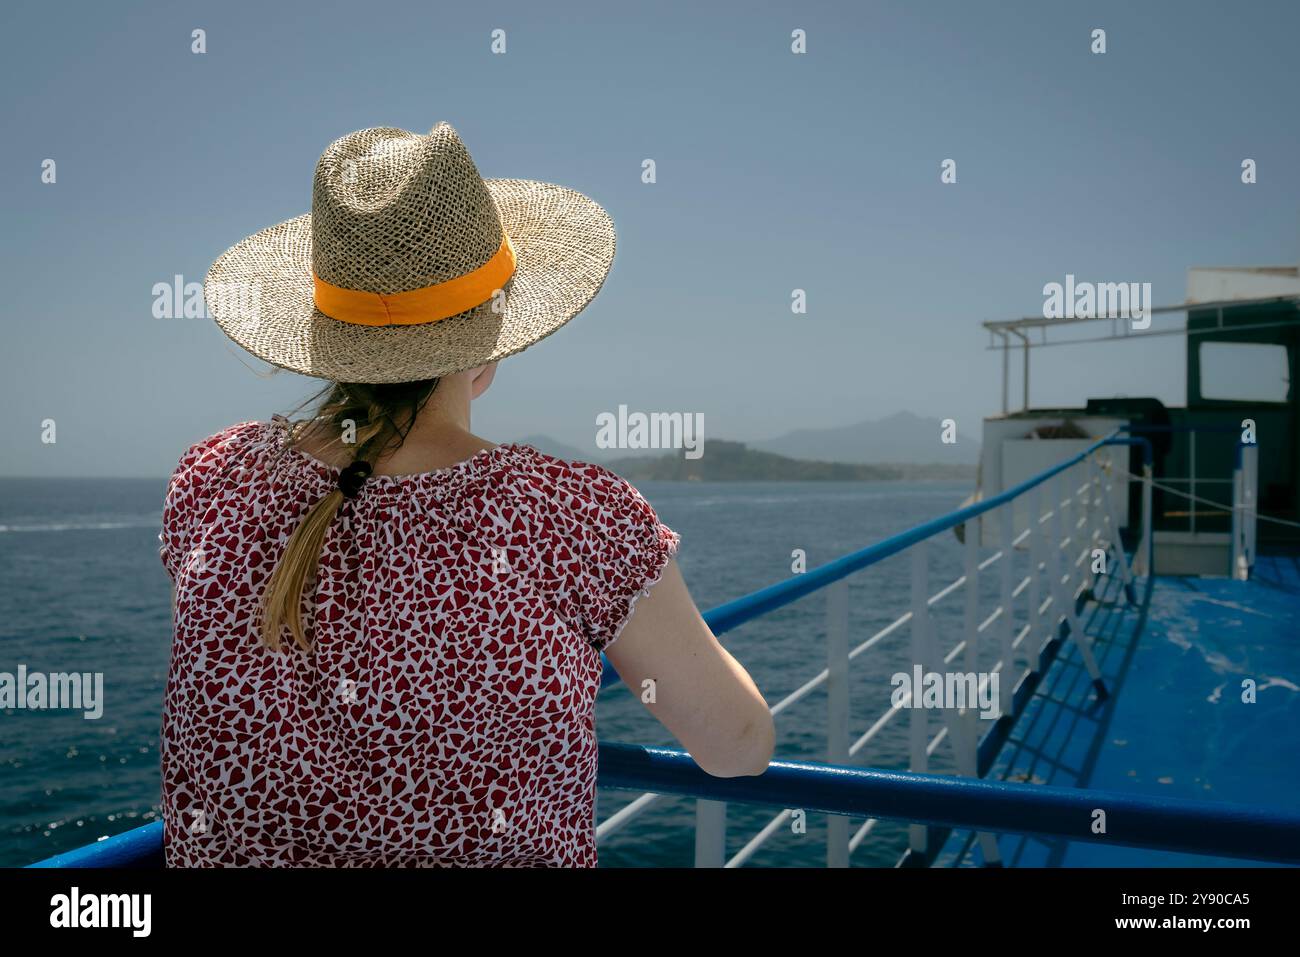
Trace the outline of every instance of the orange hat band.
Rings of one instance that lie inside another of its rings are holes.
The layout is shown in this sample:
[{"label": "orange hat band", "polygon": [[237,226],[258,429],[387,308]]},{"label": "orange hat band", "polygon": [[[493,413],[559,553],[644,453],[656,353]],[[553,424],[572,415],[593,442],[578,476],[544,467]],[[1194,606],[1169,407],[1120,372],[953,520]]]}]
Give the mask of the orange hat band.
[{"label": "orange hat band", "polygon": [[410,325],[429,323],[457,315],[486,302],[509,280],[515,270],[516,258],[508,237],[503,230],[501,247],[486,263],[469,273],[434,285],[400,293],[384,294],[337,287],[313,274],[315,287],[314,300],[319,311],[337,320],[367,326]]}]

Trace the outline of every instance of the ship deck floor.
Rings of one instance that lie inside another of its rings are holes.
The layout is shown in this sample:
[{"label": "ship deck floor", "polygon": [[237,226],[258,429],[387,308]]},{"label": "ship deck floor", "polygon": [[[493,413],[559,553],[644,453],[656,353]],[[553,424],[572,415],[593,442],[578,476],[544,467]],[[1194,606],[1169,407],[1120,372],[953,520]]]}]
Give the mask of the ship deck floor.
[{"label": "ship deck floor", "polygon": [[[1300,803],[1300,556],[1260,555],[1251,581],[1156,576],[1141,607],[1127,607],[1115,582],[1081,613],[1112,698],[1098,704],[1074,643],[1065,643],[1004,745],[986,778],[1295,809]],[[998,840],[1004,866],[1242,866],[1246,861],[1005,834]],[[982,860],[969,832],[953,832],[936,859],[936,866],[977,866]],[[1243,682],[1249,678],[1257,684],[1255,704],[1243,702]]]}]

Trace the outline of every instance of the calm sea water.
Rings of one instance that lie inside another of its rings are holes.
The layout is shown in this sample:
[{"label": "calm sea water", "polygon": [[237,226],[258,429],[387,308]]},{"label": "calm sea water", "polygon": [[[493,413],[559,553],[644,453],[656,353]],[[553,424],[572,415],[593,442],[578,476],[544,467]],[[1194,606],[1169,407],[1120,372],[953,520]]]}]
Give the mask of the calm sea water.
[{"label": "calm sea water", "polygon": [[[163,480],[0,480],[0,672],[15,672],[19,664],[44,672],[104,672],[105,715],[94,721],[72,712],[0,711],[0,865],[22,864],[158,818],[158,733],[170,638],[170,585],[156,555]],[[679,563],[700,607],[705,609],[790,576],[793,550],[803,549],[810,568],[956,507],[971,489],[964,483],[646,483],[640,489],[683,539]],[[824,600],[815,595],[728,634],[724,642],[752,674],[771,705],[816,674],[825,664]],[[600,845],[603,866],[687,866],[692,862],[694,802],[667,798]],[[903,554],[856,575],[850,582],[850,642],[860,642],[908,609],[909,562]],[[852,737],[856,740],[889,705],[889,675],[906,667],[907,629],[899,630],[852,665]],[[601,740],[670,745],[672,741],[626,688],[604,691],[597,710]],[[778,757],[825,758],[825,695],[815,692],[778,718]],[[751,863],[766,866],[817,865],[825,858],[825,818],[810,814],[806,834],[779,830]],[[854,865],[892,865],[905,842],[905,827],[882,824],[854,855]],[[865,765],[902,768],[906,760],[906,721],[895,721],[856,760]],[[779,809],[729,808],[729,853],[736,853]],[[930,544],[933,591],[960,575],[960,550],[947,533]],[[601,790],[597,818],[604,819],[637,795]],[[936,608],[940,623],[960,615],[960,600]]]}]

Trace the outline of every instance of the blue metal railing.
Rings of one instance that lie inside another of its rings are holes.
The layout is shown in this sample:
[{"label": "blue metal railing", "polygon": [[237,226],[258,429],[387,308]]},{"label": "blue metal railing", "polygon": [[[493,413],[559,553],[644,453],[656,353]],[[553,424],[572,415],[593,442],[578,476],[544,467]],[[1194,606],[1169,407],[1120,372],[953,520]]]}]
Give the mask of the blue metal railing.
[{"label": "blue metal railing", "polygon": [[[708,798],[712,800],[783,807],[857,817],[868,817],[980,831],[1027,834],[1077,841],[1274,862],[1300,863],[1300,813],[1269,808],[1156,797],[1118,792],[982,780],[974,778],[786,761],[773,762],[762,776],[718,779],[708,775],[683,751],[608,743],[600,748],[600,786]],[[1098,810],[1105,811],[1105,834],[1094,833]]]},{"label": "blue metal railing", "polygon": [[160,820],[51,857],[28,866],[32,868],[109,868],[162,866],[163,853],[164,825]]},{"label": "blue metal railing", "polygon": [[[1300,863],[1300,813],[1263,808],[1098,791],[790,761],[774,761],[761,777],[714,778],[705,773],[684,751],[619,744],[601,744],[599,758],[599,787],[700,797],[729,802],[787,807],[854,817],[871,817],[954,828],[1035,835],[1042,837],[1282,863]],[[156,865],[161,862],[163,824],[156,822],[31,865],[35,867],[115,867]],[[1105,834],[1094,833],[1097,810],[1105,811]]]}]

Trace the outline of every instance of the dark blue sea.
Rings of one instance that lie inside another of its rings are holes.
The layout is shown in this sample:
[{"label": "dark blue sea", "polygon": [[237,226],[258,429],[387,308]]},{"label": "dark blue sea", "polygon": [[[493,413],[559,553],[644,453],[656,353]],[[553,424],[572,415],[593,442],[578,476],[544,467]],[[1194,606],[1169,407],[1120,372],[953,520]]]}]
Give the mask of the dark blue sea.
[{"label": "dark blue sea", "polygon": [[[0,480],[0,671],[104,672],[104,717],[85,721],[80,712],[0,710],[0,866],[22,864],[157,819],[159,795],[158,733],[170,638],[170,590],[156,551],[164,480]],[[804,550],[810,568],[957,507],[972,488],[964,483],[643,483],[639,486],[667,523],[683,535],[679,564],[702,610],[789,577],[794,549]],[[726,646],[749,670],[772,705],[825,667],[824,599],[815,595],[723,636]],[[693,859],[694,801],[667,798],[600,845],[601,866],[689,866]],[[908,609],[909,561],[904,553],[850,579],[850,643],[855,646]],[[889,705],[889,676],[904,667],[908,635],[905,627],[852,663],[852,740],[858,738]],[[665,745],[673,743],[626,688],[618,685],[602,693],[597,720],[601,740]],[[778,717],[778,757],[824,759],[826,697],[818,690]],[[750,862],[755,866],[816,865],[825,862],[825,818],[811,814],[804,835],[782,828]],[[905,842],[905,826],[882,823],[853,855],[854,866],[892,866]],[[875,767],[903,767],[906,762],[906,720],[896,720],[855,761]],[[931,542],[932,592],[960,575],[961,550],[950,532]],[[728,854],[737,852],[779,809],[730,807]],[[637,795],[601,790],[597,818],[602,821]],[[940,622],[957,620],[961,613],[960,592],[935,609]],[[946,766],[939,752],[934,769]]]}]

